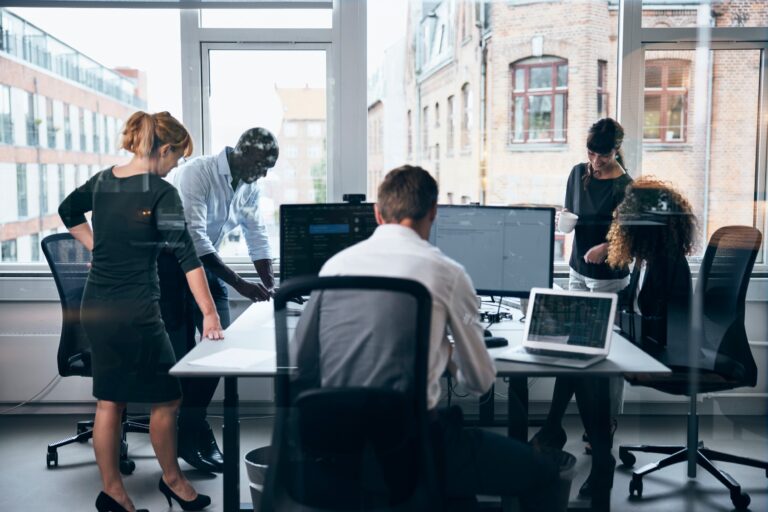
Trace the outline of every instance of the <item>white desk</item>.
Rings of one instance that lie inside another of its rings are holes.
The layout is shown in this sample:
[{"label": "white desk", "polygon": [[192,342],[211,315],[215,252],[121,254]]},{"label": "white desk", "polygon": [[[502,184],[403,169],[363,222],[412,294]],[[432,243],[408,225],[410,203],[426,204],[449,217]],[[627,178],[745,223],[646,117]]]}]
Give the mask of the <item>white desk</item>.
[{"label": "white desk", "polygon": [[[273,307],[272,302],[252,304],[225,332],[225,339],[221,341],[203,340],[170,370],[171,374],[179,377],[194,376],[225,377],[224,418],[223,428],[225,463],[223,478],[224,494],[224,511],[246,510],[239,502],[239,421],[237,387],[237,377],[273,377],[276,373],[275,361],[271,360],[246,368],[239,369],[190,365],[189,362],[230,348],[246,348],[266,350],[275,350]],[[670,373],[669,369],[618,334],[614,332],[610,354],[607,359],[586,369],[573,369],[561,367],[502,361],[495,361],[499,377],[509,377],[508,422],[508,435],[526,441],[527,429],[527,376],[594,376],[605,377],[622,375],[628,373],[650,373],[663,374]],[[495,335],[507,337],[511,346],[522,343],[522,323],[514,320],[494,325],[492,329]],[[610,419],[607,385],[603,396],[597,397],[604,425],[608,428]],[[601,510],[606,510],[609,503],[610,489],[602,489],[593,500]],[[490,349],[492,355],[501,349]],[[289,321],[297,318],[290,316]]]}]

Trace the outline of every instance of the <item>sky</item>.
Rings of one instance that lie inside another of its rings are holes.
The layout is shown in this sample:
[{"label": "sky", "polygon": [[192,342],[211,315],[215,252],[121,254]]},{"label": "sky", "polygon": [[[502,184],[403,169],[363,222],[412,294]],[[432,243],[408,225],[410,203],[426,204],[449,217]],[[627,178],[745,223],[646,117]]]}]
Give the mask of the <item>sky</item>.
[{"label": "sky", "polygon": [[[167,110],[183,121],[182,110],[179,14],[177,10],[13,8],[12,11],[89,57],[108,67],[131,66],[147,73],[148,111]],[[273,104],[276,99],[274,85],[285,87],[323,87],[326,78],[324,59],[317,59],[317,52],[303,52],[290,58],[271,58],[263,52],[236,55],[220,55],[212,65],[212,83],[226,87],[227,94],[216,95],[216,108],[228,113],[237,114],[253,108],[253,102],[242,102],[242,95],[266,99],[259,110],[264,126],[280,127],[279,109]],[[381,63],[385,50],[405,34],[407,0],[368,0],[368,75],[372,73]],[[250,11],[219,10],[203,12],[205,25],[221,27],[240,25],[282,27],[292,24],[301,27],[330,27],[331,13],[320,14],[315,10],[295,10],[288,13],[275,10]],[[247,82],[233,80],[247,75]],[[254,70],[244,76],[243,69]]]}]

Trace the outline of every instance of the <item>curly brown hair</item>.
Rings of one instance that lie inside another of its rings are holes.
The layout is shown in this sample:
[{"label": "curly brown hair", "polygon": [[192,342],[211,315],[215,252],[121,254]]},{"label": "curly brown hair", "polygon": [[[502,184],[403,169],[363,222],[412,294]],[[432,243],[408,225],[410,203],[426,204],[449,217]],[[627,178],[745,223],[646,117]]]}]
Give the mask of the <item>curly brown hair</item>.
[{"label": "curly brown hair", "polygon": [[697,222],[689,202],[683,195],[668,183],[651,176],[645,176],[628,185],[624,199],[613,213],[613,220],[607,236],[609,247],[606,262],[613,268],[627,267],[634,259],[640,261],[648,261],[663,256],[682,253],[688,256],[694,250],[697,237]]}]

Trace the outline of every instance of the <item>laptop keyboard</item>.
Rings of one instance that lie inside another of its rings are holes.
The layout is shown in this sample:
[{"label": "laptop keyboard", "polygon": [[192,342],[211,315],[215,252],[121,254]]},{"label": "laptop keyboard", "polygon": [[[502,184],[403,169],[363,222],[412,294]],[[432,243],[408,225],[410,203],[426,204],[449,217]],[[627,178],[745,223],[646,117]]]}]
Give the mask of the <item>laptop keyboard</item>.
[{"label": "laptop keyboard", "polygon": [[562,351],[558,351],[545,349],[538,349],[526,347],[523,347],[524,351],[530,354],[537,355],[560,358],[579,360],[588,360],[594,358],[595,354],[585,354]]}]

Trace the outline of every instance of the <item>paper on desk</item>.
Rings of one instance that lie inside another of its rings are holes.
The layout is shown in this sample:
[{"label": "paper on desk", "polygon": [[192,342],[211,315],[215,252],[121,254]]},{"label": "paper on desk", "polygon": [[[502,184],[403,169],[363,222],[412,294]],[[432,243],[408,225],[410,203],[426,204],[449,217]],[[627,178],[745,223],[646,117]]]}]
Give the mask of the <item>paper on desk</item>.
[{"label": "paper on desk", "polygon": [[236,368],[241,369],[250,367],[269,360],[275,357],[275,351],[254,349],[230,348],[211,355],[200,358],[189,362],[190,365],[210,367]]}]

